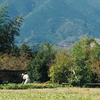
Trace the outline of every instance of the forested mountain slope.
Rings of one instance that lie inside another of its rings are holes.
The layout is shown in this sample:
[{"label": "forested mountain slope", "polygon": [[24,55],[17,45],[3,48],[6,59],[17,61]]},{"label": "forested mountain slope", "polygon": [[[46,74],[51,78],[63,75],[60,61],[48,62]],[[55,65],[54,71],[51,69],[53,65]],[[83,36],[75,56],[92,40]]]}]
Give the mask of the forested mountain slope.
[{"label": "forested mountain slope", "polygon": [[11,16],[15,17],[21,14],[24,16],[23,24],[21,28],[20,29],[20,37],[16,37],[15,43],[17,44],[17,45],[22,43],[24,40],[27,44],[32,45],[36,43],[49,42],[49,43],[53,42],[56,45],[62,45],[68,43],[74,43],[78,38],[87,34],[87,36],[96,38],[100,38],[100,34],[99,36],[100,30],[100,1],[98,0],[57,0],[58,1],[54,0],[0,0],[0,3],[8,3],[10,4],[9,11]]}]

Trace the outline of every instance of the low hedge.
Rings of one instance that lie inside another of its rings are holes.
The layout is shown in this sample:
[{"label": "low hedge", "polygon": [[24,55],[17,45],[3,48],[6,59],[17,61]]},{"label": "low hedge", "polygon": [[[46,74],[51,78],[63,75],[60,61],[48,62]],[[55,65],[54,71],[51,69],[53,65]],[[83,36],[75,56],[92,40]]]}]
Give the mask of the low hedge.
[{"label": "low hedge", "polygon": [[40,89],[47,88],[51,88],[64,87],[69,86],[67,85],[52,84],[33,84],[35,83],[31,84],[32,83],[28,84],[2,84],[0,85],[0,89]]}]

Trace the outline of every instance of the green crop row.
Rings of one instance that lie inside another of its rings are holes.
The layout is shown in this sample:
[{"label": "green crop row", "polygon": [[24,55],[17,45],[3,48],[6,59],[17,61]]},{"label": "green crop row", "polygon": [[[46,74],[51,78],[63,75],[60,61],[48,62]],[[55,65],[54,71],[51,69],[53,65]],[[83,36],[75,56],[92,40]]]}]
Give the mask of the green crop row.
[{"label": "green crop row", "polygon": [[28,84],[2,84],[0,85],[0,89],[39,89],[48,88],[52,88],[63,87],[67,87],[67,85],[63,85],[55,84],[35,84],[37,83],[33,84],[35,83],[31,84],[32,83]]}]

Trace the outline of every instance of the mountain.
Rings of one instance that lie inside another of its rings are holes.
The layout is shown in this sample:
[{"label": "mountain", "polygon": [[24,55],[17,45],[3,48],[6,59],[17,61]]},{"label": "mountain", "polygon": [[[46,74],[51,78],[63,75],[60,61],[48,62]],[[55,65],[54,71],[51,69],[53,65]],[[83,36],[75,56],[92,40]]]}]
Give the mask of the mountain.
[{"label": "mountain", "polygon": [[12,17],[15,17],[19,15],[23,15],[24,17],[23,24],[21,28],[20,29],[20,36],[18,37],[16,37],[15,41],[16,45],[20,45],[24,40],[28,45],[32,45],[36,43],[40,43],[44,42],[55,43],[53,44],[58,45],[63,46],[61,45],[67,46],[73,43],[81,37],[85,35],[90,36],[88,37],[100,38],[100,34],[99,36],[100,30],[100,1],[98,0],[57,0],[58,1],[54,0],[0,0],[0,3],[6,3],[10,4],[9,8],[9,12]]}]

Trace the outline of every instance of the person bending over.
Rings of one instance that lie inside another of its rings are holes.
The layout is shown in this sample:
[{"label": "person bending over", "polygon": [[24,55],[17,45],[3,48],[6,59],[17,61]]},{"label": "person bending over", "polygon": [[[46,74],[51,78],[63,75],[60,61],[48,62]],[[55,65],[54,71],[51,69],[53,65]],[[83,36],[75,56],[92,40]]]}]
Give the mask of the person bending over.
[{"label": "person bending over", "polygon": [[23,83],[25,84],[30,83],[30,79],[28,75],[23,73],[22,72],[21,78],[22,76],[24,81],[25,80]]}]

